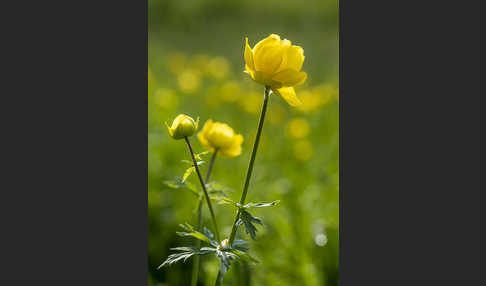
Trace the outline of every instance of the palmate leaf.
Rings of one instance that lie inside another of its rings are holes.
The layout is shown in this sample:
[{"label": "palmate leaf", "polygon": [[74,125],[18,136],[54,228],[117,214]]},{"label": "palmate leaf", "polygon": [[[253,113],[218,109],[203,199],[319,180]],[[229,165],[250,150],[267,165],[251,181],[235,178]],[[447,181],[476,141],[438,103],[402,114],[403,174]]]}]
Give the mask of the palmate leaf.
[{"label": "palmate leaf", "polygon": [[242,224],[244,224],[246,232],[246,233],[250,235],[253,240],[256,240],[256,234],[257,230],[253,223],[257,223],[258,224],[263,225],[262,221],[258,218],[251,215],[248,211],[241,209],[239,218],[237,222],[237,226],[239,226]]}]

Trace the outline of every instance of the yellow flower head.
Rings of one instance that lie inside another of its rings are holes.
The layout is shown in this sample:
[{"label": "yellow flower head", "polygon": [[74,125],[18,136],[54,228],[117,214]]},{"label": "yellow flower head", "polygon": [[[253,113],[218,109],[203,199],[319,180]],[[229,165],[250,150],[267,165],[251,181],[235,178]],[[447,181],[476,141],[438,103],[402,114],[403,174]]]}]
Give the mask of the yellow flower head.
[{"label": "yellow flower head", "polygon": [[282,97],[286,102],[292,106],[297,106],[301,104],[300,100],[296,96],[295,91],[293,87],[303,83],[307,77],[306,73],[300,71],[302,67],[305,58],[303,49],[299,46],[295,46],[287,39],[281,40],[278,35],[273,34],[259,42],[252,49],[248,43],[248,38],[245,38],[245,50],[244,57],[246,63],[245,70],[253,80],[271,88],[273,92]]},{"label": "yellow flower head", "polygon": [[177,140],[185,137],[189,137],[193,135],[197,129],[198,128],[199,118],[195,122],[194,119],[186,115],[182,114],[179,114],[174,120],[171,126],[169,127],[167,123],[165,123],[168,129],[170,136]]},{"label": "yellow flower head", "polygon": [[235,157],[241,154],[241,145],[243,141],[243,136],[240,134],[236,134],[230,126],[224,123],[216,122],[211,121],[213,120],[207,120],[201,132],[199,132],[197,136],[202,145],[213,152],[216,150],[221,154],[227,157]]}]

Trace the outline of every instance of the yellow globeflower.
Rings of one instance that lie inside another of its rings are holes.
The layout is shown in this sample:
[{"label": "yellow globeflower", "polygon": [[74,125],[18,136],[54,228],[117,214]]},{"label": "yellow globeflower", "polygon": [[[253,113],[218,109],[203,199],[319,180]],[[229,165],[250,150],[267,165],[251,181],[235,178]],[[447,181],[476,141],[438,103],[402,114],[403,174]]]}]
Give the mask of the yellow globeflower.
[{"label": "yellow globeflower", "polygon": [[302,67],[305,58],[303,49],[299,46],[295,46],[287,39],[281,40],[278,35],[273,34],[259,42],[252,49],[248,43],[248,38],[245,38],[245,51],[244,56],[246,64],[245,69],[252,79],[257,82],[271,88],[273,92],[282,97],[286,102],[292,106],[297,106],[301,104],[300,100],[297,97],[293,87],[303,83],[307,77],[306,73],[300,71]]},{"label": "yellow globeflower", "polygon": [[189,137],[193,135],[197,129],[198,128],[199,118],[195,122],[194,119],[189,116],[182,114],[181,114],[176,117],[171,126],[170,125],[169,127],[167,123],[165,123],[168,129],[169,135],[175,139],[182,139],[185,137]]},{"label": "yellow globeflower", "polygon": [[241,145],[243,141],[243,136],[240,134],[236,134],[230,126],[224,123],[216,122],[211,121],[213,120],[207,120],[204,125],[202,131],[198,133],[197,137],[203,146],[213,152],[216,150],[221,154],[228,157],[235,157],[241,154],[242,149]]}]

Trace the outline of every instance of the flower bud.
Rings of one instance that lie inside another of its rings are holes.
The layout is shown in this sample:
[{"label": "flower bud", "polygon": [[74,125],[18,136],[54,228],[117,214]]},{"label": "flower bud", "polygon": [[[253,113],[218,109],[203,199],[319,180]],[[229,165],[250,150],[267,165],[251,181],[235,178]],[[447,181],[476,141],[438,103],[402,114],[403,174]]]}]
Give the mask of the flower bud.
[{"label": "flower bud", "polygon": [[195,122],[194,119],[189,116],[183,114],[179,114],[175,119],[170,127],[169,127],[167,123],[165,123],[168,129],[169,135],[175,139],[181,139],[185,137],[189,137],[193,135],[197,129],[198,128],[199,118]]},{"label": "flower bud", "polygon": [[218,246],[219,250],[225,250],[229,248],[229,240],[227,239],[223,239],[225,240],[221,241],[220,245]]}]

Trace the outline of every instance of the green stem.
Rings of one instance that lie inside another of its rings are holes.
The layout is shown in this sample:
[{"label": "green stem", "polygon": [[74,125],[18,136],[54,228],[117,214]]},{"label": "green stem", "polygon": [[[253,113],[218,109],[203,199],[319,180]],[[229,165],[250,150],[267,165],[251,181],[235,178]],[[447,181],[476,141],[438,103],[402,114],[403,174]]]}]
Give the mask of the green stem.
[{"label": "green stem", "polygon": [[204,193],[207,204],[210,212],[214,227],[217,241],[220,241],[220,238],[216,220],[214,213],[208,193],[206,189],[206,186],[204,182],[196,161],[189,139],[186,137],[184,137],[190,151],[191,155],[197,175],[198,175],[199,180]]},{"label": "green stem", "polygon": [[[193,265],[191,282],[191,286],[196,286],[197,284],[199,268],[200,255],[195,255],[194,258]],[[202,207],[203,199],[201,196],[198,203],[197,215],[198,213],[198,222],[197,229],[200,233],[202,226]],[[195,248],[199,250],[201,245],[201,241],[197,239],[195,241]]]},{"label": "green stem", "polygon": [[[191,282],[191,286],[196,286],[197,284],[199,268],[200,255],[195,255],[194,258],[193,265]],[[198,222],[197,229],[200,233],[202,229],[202,203],[203,201],[202,196],[199,200],[198,204],[197,213],[197,218]],[[209,184],[209,179],[212,171],[212,167],[213,167],[217,152],[217,150],[216,149],[211,158],[207,172],[205,182]],[[201,241],[197,239],[196,240],[195,246],[198,250],[200,249]]]},{"label": "green stem", "polygon": [[[270,90],[268,87],[265,88],[263,105],[260,117],[259,122],[257,133],[253,147],[251,158],[249,164],[245,183],[243,191],[241,196],[240,203],[242,206],[245,202],[246,198],[251,177],[254,163],[257,152],[258,147],[260,138],[262,131],[268,102]],[[237,227],[236,225],[240,214],[240,210],[238,210],[233,224],[229,240],[229,243],[231,246],[235,238]]]}]

